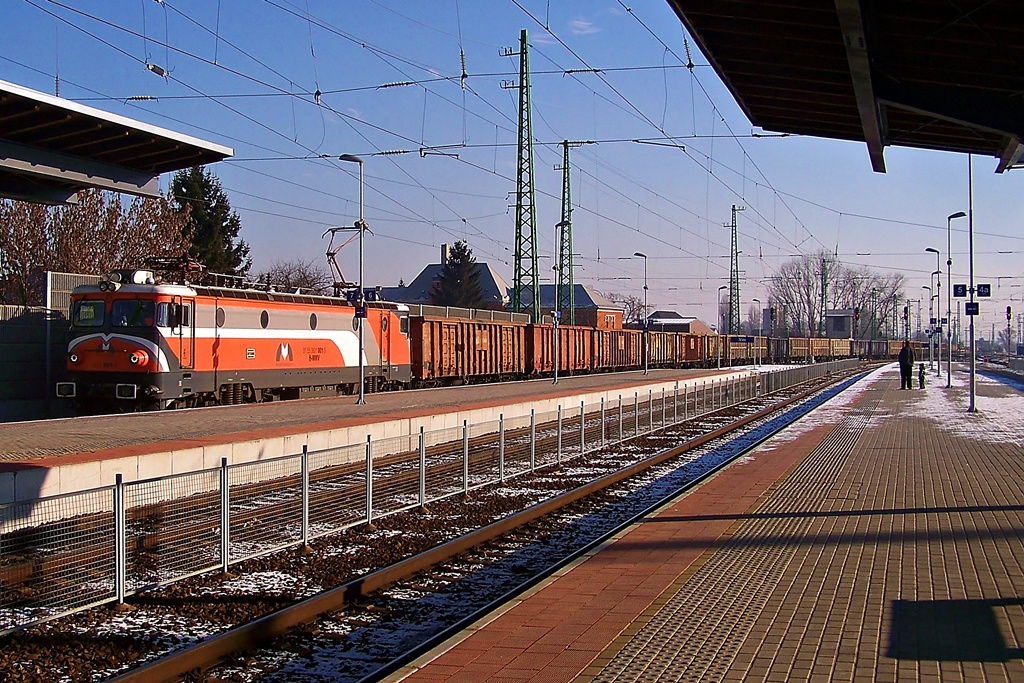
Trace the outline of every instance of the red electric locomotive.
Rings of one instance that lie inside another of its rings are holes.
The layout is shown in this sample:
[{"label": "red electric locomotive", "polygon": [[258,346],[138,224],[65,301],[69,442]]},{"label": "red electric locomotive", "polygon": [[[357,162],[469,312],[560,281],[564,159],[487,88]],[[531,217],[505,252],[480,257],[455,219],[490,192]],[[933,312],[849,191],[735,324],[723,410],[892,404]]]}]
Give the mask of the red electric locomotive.
[{"label": "red electric locomotive", "polygon": [[[355,305],[341,298],[222,287],[159,283],[150,270],[116,270],[96,284],[77,287],[73,292],[67,362],[70,381],[58,383],[58,396],[74,397],[85,410],[99,410],[113,402],[122,409],[185,407],[352,393],[359,384],[358,328]],[[410,378],[409,314],[406,306],[380,302],[367,302],[364,339],[364,371],[369,391],[408,385]]]}]

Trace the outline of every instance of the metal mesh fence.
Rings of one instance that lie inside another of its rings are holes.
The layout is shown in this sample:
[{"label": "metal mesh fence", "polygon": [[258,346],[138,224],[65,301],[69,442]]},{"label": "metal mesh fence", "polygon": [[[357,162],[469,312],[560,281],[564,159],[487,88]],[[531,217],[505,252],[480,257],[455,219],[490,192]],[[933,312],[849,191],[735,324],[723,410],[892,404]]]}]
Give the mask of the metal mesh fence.
[{"label": "metal mesh fence", "polygon": [[7,631],[25,624],[44,620],[75,611],[115,598],[113,486],[84,492],[0,506],[0,631]]},{"label": "metal mesh fence", "polygon": [[366,520],[366,485],[365,444],[354,444],[344,447],[308,453],[309,483],[309,537],[321,536]]},{"label": "metal mesh fence", "polygon": [[419,458],[418,435],[407,435],[373,441],[371,447],[373,463],[373,491],[372,502],[373,516],[377,517],[397,512],[419,504]]},{"label": "metal mesh fence", "polygon": [[214,469],[124,484],[126,531],[126,589],[128,593],[168,582],[220,566],[222,562],[221,553],[220,470]]},{"label": "metal mesh fence", "polygon": [[[856,361],[840,361],[745,377],[709,380],[653,393],[625,395],[587,406],[576,404],[554,411],[426,432],[418,433],[369,442],[372,467],[367,463],[367,442],[314,452],[129,483],[83,492],[0,506],[0,633],[14,629],[136,592],[291,545],[367,521],[369,506],[375,518],[453,495],[564,460],[604,445],[619,442],[841,369],[856,367]],[[224,516],[229,520],[227,538],[221,534]],[[304,491],[303,460],[309,488]]]},{"label": "metal mesh fence", "polygon": [[427,448],[426,457],[425,481],[426,495],[428,501],[438,500],[464,491],[463,468],[463,454],[460,428],[458,441],[434,446]]},{"label": "metal mesh fence", "polygon": [[469,485],[471,489],[490,484],[499,479],[500,436],[499,431],[500,425],[499,421],[491,421],[469,426]]},{"label": "metal mesh fence", "polygon": [[233,465],[227,468],[230,494],[229,561],[234,562],[264,554],[300,542],[302,538],[301,521],[302,489],[300,456],[289,456],[258,462]]},{"label": "metal mesh fence", "polygon": [[557,443],[559,435],[558,424],[558,410],[552,411],[539,412],[535,414],[536,426],[535,430],[536,434],[535,455],[534,459],[535,467],[542,467],[557,463]]},{"label": "metal mesh fence", "polygon": [[531,417],[526,415],[505,419],[505,471],[506,477],[512,477],[531,471]]}]

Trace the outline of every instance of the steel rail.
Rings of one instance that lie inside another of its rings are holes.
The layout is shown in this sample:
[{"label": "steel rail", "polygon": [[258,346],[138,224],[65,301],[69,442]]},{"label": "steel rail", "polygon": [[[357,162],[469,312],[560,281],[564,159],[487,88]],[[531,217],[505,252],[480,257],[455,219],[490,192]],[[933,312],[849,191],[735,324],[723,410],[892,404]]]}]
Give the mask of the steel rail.
[{"label": "steel rail", "polygon": [[[753,422],[780,411],[822,390],[822,386],[817,384],[803,392],[690,440],[547,500],[421,553],[202,641],[186,649],[170,654],[109,679],[108,683],[170,683],[189,673],[210,668],[227,656],[272,642],[290,629],[364,598],[375,592],[489,541],[530,522],[678,456]],[[703,474],[693,485],[708,477]],[[379,670],[373,676],[386,675]],[[411,652],[423,653],[421,647]],[[437,643],[436,637],[426,642]]]}]

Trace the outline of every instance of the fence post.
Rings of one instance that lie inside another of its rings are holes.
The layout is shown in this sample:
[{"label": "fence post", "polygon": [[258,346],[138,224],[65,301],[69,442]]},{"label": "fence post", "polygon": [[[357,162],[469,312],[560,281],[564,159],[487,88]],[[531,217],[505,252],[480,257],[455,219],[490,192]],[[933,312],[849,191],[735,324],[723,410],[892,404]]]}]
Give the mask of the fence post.
[{"label": "fence post", "polygon": [[623,440],[623,411],[622,396],[620,393],[618,396],[618,425],[619,429],[618,440],[620,444]]},{"label": "fence post", "polygon": [[308,444],[303,444],[301,459],[301,525],[302,545],[307,547],[309,539],[309,499],[310,501],[309,489]]},{"label": "fence post", "polygon": [[561,461],[562,441],[562,407],[560,403],[557,408],[557,424],[556,447],[556,463],[560,465]]},{"label": "fence post", "polygon": [[606,426],[605,422],[606,418],[606,410],[605,399],[603,396],[601,399],[601,447],[603,448],[607,445],[606,434]]},{"label": "fence post", "polygon": [[585,454],[585,404],[582,400],[580,403],[580,454],[581,456]]},{"label": "fence post", "polygon": [[701,405],[701,412],[698,414],[704,414],[707,409],[706,402],[707,404],[707,380],[702,380]]},{"label": "fence post", "polygon": [[530,468],[531,472],[535,471],[536,465],[536,420],[535,409],[531,409],[530,418]]},{"label": "fence post", "polygon": [[634,437],[638,437],[640,433],[639,428],[639,407],[638,392],[634,392]]},{"label": "fence post", "polygon": [[504,483],[505,477],[505,433],[503,413],[499,413],[499,480]]},{"label": "fence post", "polygon": [[220,487],[221,522],[221,568],[223,573],[227,573],[230,559],[230,487],[228,461],[227,457],[222,457],[219,475]]},{"label": "fence post", "polygon": [[[674,408],[673,415],[673,424],[677,424],[679,420],[678,419],[678,412],[679,390],[679,384],[677,380],[674,386],[674,400],[673,404]],[[684,395],[684,401],[685,399],[685,393]]]},{"label": "fence post", "polygon": [[653,389],[649,389],[648,416],[649,416],[648,433],[654,432],[654,424],[653,401]]},{"label": "fence post", "polygon": [[373,478],[372,447],[371,437],[368,433],[365,447],[366,487],[366,521],[367,525],[372,525]]},{"label": "fence post", "polygon": [[464,488],[463,493],[468,495],[469,487],[469,446],[468,425],[468,421],[464,419],[463,424],[463,468]]},{"label": "fence post", "polygon": [[419,463],[419,501],[420,507],[426,506],[426,466],[425,431],[422,424],[419,429],[418,439]]},{"label": "fence post", "polygon": [[665,429],[667,417],[667,402],[666,389],[663,385],[662,392],[662,412],[661,427]]},{"label": "fence post", "polygon": [[126,573],[126,527],[125,494],[122,473],[117,473],[115,477],[114,500],[115,554],[115,591],[118,604],[123,604],[125,595]]}]

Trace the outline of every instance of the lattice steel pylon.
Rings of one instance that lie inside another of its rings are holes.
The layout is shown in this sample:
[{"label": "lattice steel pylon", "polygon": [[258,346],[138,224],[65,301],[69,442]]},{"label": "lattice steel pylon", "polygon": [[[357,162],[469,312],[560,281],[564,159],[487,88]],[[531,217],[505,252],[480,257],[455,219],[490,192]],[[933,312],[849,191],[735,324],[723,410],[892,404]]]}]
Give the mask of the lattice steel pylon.
[{"label": "lattice steel pylon", "polygon": [[827,337],[827,310],[828,288],[828,263],[827,258],[823,257],[821,269],[821,295],[819,325],[819,337]]},{"label": "lattice steel pylon", "polygon": [[566,324],[575,325],[575,310],[574,295],[572,221],[570,166],[570,147],[580,145],[564,139],[563,144],[563,161],[561,169],[563,174],[561,213],[561,219],[557,226],[559,230],[559,251],[557,265],[558,273],[556,291],[556,308],[566,316],[563,320]]},{"label": "lattice steel pylon", "polygon": [[541,317],[540,296],[540,283],[538,263],[532,125],[530,94],[528,44],[527,31],[523,28],[520,39],[520,49],[519,110],[515,240],[514,276],[512,304],[514,312],[521,312],[526,292],[530,292],[530,311],[533,322],[539,322]]},{"label": "lattice steel pylon", "polygon": [[739,273],[737,223],[737,212],[742,211],[746,208],[732,205],[731,218],[730,289],[728,334],[739,334],[741,329],[740,310],[740,282]]}]

